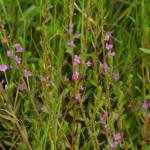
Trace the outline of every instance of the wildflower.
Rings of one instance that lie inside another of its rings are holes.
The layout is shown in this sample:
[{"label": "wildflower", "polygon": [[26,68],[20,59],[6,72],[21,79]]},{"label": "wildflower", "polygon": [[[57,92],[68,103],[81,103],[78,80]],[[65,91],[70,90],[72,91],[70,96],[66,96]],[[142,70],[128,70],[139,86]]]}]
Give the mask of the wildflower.
[{"label": "wildflower", "polygon": [[83,91],[84,89],[84,87],[82,86],[80,86],[80,91]]},{"label": "wildflower", "polygon": [[80,34],[76,34],[75,37],[76,39],[80,39],[81,35]]},{"label": "wildflower", "polygon": [[70,41],[69,43],[68,41],[68,46],[73,47],[75,46],[74,41]]},{"label": "wildflower", "polygon": [[46,76],[42,76],[41,78],[41,82],[46,83],[48,81],[48,77]]},{"label": "wildflower", "polygon": [[148,118],[149,120],[150,118],[150,111],[147,116]]},{"label": "wildflower", "polygon": [[108,112],[107,111],[103,111],[103,117],[106,118],[108,117]]},{"label": "wildflower", "polygon": [[21,58],[17,56],[15,58],[17,64],[20,64],[21,62]]},{"label": "wildflower", "polygon": [[108,43],[106,43],[106,49],[110,50],[111,49],[113,48],[113,45]]},{"label": "wildflower", "polygon": [[114,120],[115,119],[117,121],[118,121],[120,117],[119,114],[115,114]]},{"label": "wildflower", "polygon": [[74,56],[73,65],[76,66],[79,64],[80,64],[80,56],[76,55]]},{"label": "wildflower", "polygon": [[102,65],[105,72],[108,72],[109,71],[109,67],[107,63],[105,63],[107,62],[103,63],[103,65]]},{"label": "wildflower", "polygon": [[101,122],[103,125],[106,125],[107,118],[108,116],[108,112],[107,111],[103,111]]},{"label": "wildflower", "polygon": [[120,133],[116,133],[115,135],[114,133],[114,138],[116,141],[121,139],[121,134]]},{"label": "wildflower", "polygon": [[6,56],[10,58],[14,55],[13,54],[12,50],[7,50],[6,55],[8,55]]},{"label": "wildflower", "polygon": [[118,142],[116,141],[110,141],[109,144],[111,148],[116,148],[118,144]]},{"label": "wildflower", "polygon": [[111,128],[107,127],[104,127],[104,131],[107,133],[111,132]]},{"label": "wildflower", "polygon": [[7,42],[8,44],[8,39],[5,35],[2,40],[2,43],[6,44]]},{"label": "wildflower", "polygon": [[83,99],[82,98],[82,94],[81,93],[77,93],[76,95],[76,99],[79,100]]},{"label": "wildflower", "polygon": [[75,80],[77,80],[79,78],[79,74],[76,70],[72,75],[72,79]]},{"label": "wildflower", "polygon": [[24,70],[24,77],[26,77],[27,78],[32,76],[32,73],[30,71]]},{"label": "wildflower", "polygon": [[109,50],[108,55],[109,56],[113,57],[117,54],[113,51]]},{"label": "wildflower", "polygon": [[146,100],[144,100],[142,107],[145,109],[147,109],[149,105],[148,101]]},{"label": "wildflower", "polygon": [[106,32],[105,37],[105,41],[109,41],[111,37],[111,33],[110,32]]},{"label": "wildflower", "polygon": [[101,124],[104,125],[106,125],[106,119],[102,118],[101,120]]},{"label": "wildflower", "polygon": [[91,67],[93,64],[91,60],[88,60],[86,64],[87,64],[88,67]]},{"label": "wildflower", "polygon": [[21,91],[25,91],[26,89],[27,88],[25,83],[21,83],[19,86],[19,90]]},{"label": "wildflower", "polygon": [[1,65],[0,66],[0,70],[1,72],[5,72],[8,68],[8,66],[3,64]]},{"label": "wildflower", "polygon": [[17,44],[16,42],[15,47],[17,50],[17,52],[23,52],[24,49],[23,49],[18,42]]}]

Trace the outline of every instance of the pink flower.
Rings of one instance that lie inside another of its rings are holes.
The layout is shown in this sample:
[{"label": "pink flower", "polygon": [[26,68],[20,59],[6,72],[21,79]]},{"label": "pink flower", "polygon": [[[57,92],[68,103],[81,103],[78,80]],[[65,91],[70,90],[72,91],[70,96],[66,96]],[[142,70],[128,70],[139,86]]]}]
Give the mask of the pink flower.
[{"label": "pink flower", "polygon": [[110,141],[109,144],[111,148],[116,148],[118,144],[118,142],[116,141]]},{"label": "pink flower", "polygon": [[107,111],[103,111],[101,122],[103,125],[106,125],[106,123],[108,116],[108,112]]},{"label": "pink flower", "polygon": [[108,72],[109,71],[109,67],[107,63],[105,61],[103,64],[103,68],[105,72]]},{"label": "pink flower", "polygon": [[93,64],[91,60],[88,60],[86,63],[88,67],[91,67]]},{"label": "pink flower", "polygon": [[8,68],[8,66],[3,64],[1,65],[0,66],[0,70],[1,72],[5,72]]},{"label": "pink flower", "polygon": [[80,64],[80,56],[76,55],[74,56],[73,65],[76,66],[79,64]]},{"label": "pink flower", "polygon": [[79,74],[76,70],[72,75],[72,79],[75,80],[77,80],[79,78]]},{"label": "pink flower", "polygon": [[144,100],[142,107],[145,109],[147,109],[149,105],[148,101],[146,100]]},{"label": "pink flower", "polygon": [[68,41],[68,46],[73,47],[75,46],[74,41],[70,41],[69,43]]},{"label": "pink flower", "polygon": [[111,49],[113,48],[113,45],[108,43],[106,43],[106,49],[110,50]]},{"label": "pink flower", "polygon": [[80,91],[83,91],[84,89],[84,87],[82,86],[80,86]]},{"label": "pink flower", "polygon": [[82,98],[82,94],[81,93],[77,93],[76,98],[77,100],[81,100]]},{"label": "pink flower", "polygon": [[114,57],[116,54],[114,51],[109,50],[108,52],[108,56]]},{"label": "pink flower", "polygon": [[23,52],[24,49],[23,49],[18,42],[17,44],[16,42],[15,47],[17,50],[17,52]]},{"label": "pink flower", "polygon": [[116,133],[115,135],[114,133],[114,139],[117,141],[121,139],[121,134],[120,133]]},{"label": "pink flower", "polygon": [[105,41],[109,41],[111,37],[111,33],[110,32],[106,32],[105,39]]},{"label": "pink flower", "polygon": [[27,78],[32,76],[32,73],[30,71],[24,70],[24,77],[26,77]]},{"label": "pink flower", "polygon": [[5,35],[2,40],[2,43],[6,44],[7,42],[8,44],[8,39]]},{"label": "pink flower", "polygon": [[26,89],[27,88],[25,83],[23,83],[19,85],[19,90],[21,91],[25,91]]},{"label": "pink flower", "polygon": [[111,128],[105,126],[104,129],[104,130],[106,133],[110,133],[111,132]]},{"label": "pink flower", "polygon": [[6,55],[8,55],[6,56],[10,58],[14,55],[13,54],[12,50],[7,50]]},{"label": "pink flower", "polygon": [[20,64],[21,62],[21,58],[17,56],[15,58],[17,64]]},{"label": "pink flower", "polygon": [[41,82],[45,83],[48,82],[48,77],[46,76],[42,76],[41,78]]},{"label": "pink flower", "polygon": [[149,120],[150,118],[150,111],[147,116],[148,118]]},{"label": "pink flower", "polygon": [[118,121],[120,117],[119,114],[115,114],[115,120]]}]

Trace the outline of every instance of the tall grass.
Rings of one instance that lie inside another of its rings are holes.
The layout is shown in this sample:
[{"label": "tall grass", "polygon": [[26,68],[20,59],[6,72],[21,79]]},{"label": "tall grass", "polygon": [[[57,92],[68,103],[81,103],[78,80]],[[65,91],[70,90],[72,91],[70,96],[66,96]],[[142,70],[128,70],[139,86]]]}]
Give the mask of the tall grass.
[{"label": "tall grass", "polygon": [[[35,0],[31,1],[27,0],[0,0],[0,39],[1,41],[0,54],[0,149],[5,150],[64,150],[68,149],[73,150],[96,150],[103,149],[150,150],[150,136],[149,132],[150,126],[150,58],[150,1],[148,0]],[[113,47],[108,50],[106,43]],[[12,52],[12,56],[8,56],[8,50]],[[109,40],[105,39],[108,34]],[[19,43],[19,48],[15,45]],[[23,51],[19,52],[23,47]],[[21,62],[17,59],[18,56]]]}]

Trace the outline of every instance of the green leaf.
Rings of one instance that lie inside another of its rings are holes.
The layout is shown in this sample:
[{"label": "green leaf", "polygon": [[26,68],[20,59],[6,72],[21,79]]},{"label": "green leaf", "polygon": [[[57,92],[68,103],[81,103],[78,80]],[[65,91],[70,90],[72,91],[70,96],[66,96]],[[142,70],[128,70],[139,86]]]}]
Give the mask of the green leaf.
[{"label": "green leaf", "polygon": [[141,48],[139,49],[145,53],[150,54],[150,50],[149,49]]}]

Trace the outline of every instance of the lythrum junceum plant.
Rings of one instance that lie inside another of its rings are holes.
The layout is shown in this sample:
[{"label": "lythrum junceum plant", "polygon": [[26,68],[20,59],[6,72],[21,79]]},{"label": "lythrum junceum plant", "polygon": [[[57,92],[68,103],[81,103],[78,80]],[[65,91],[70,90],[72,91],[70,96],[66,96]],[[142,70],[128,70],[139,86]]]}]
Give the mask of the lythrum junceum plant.
[{"label": "lythrum junceum plant", "polygon": [[119,150],[123,149],[128,150],[150,150],[150,62],[150,0],[134,0],[130,1],[126,0],[36,0],[32,1],[18,0],[0,0],[0,104],[0,149],[5,150],[109,150]]}]

